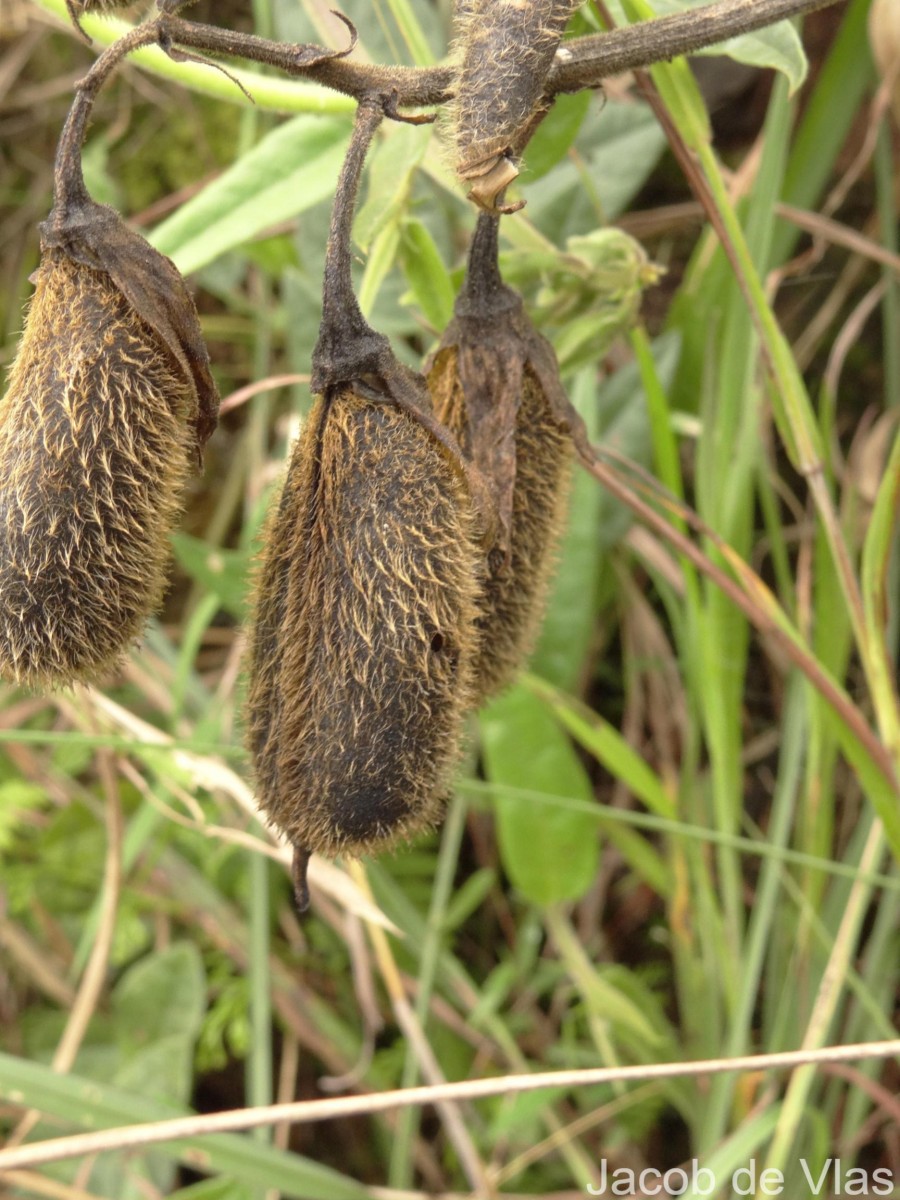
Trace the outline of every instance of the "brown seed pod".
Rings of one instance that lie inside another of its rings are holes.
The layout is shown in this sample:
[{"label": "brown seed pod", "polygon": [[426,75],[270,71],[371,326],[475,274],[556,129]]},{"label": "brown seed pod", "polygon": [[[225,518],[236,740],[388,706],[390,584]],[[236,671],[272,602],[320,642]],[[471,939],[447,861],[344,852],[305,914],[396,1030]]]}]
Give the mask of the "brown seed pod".
[{"label": "brown seed pod", "polygon": [[73,17],[79,17],[87,13],[105,13],[117,10],[134,9],[140,4],[142,0],[66,0],[67,7]]},{"label": "brown seed pod", "polygon": [[67,10],[70,18],[78,31],[90,42],[81,25],[81,18],[92,13],[104,16],[119,12],[131,16],[142,8],[146,9],[148,5],[147,0],[65,0]]},{"label": "brown seed pod", "polygon": [[455,14],[462,59],[457,81],[454,117],[458,175],[471,185],[470,198],[489,211],[511,211],[498,206],[502,193],[518,174],[517,160],[532,131],[545,112],[544,85],[568,20],[581,0],[460,0]]},{"label": "brown seed pod", "polygon": [[428,381],[437,416],[457,438],[465,454],[491,484],[501,532],[495,551],[489,557],[479,619],[480,649],[475,675],[477,703],[507,686],[531,650],[539,628],[558,535],[563,521],[571,469],[573,412],[562,389],[553,348],[531,324],[516,293],[502,283],[497,264],[497,218],[482,213],[472,244],[466,283],[457,301],[456,314],[432,360]]},{"label": "brown seed pod", "polygon": [[307,907],[306,868],[311,852],[354,855],[384,848],[436,821],[458,753],[465,711],[471,704],[479,556],[469,482],[456,444],[434,420],[424,380],[398,363],[385,339],[365,324],[350,286],[350,219],[364,156],[382,111],[363,102],[337,193],[326,267],[323,323],[313,361],[313,386],[321,394],[294,449],[277,513],[269,523],[249,649],[248,740],[256,765],[259,801],[269,818],[295,845],[294,876],[298,907]]},{"label": "brown seed pod", "polygon": [[218,399],[193,302],[176,268],[127,227],[113,210],[94,203],[85,191],[80,169],[77,123],[86,118],[83,94],[76,102],[60,142],[55,207],[42,228],[42,261],[35,277],[36,288],[0,412],[0,674],[29,686],[53,687],[96,678],[119,658],[159,603],[163,588],[169,533],[177,517],[183,480],[215,425]]}]

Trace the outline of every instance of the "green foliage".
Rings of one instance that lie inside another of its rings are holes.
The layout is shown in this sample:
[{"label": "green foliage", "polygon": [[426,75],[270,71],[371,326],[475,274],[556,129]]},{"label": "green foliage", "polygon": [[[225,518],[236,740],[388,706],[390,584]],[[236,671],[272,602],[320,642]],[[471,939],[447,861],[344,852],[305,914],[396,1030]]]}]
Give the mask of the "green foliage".
[{"label": "green foliage", "polygon": [[[558,730],[542,705],[521,688],[513,688],[482,711],[480,729],[486,775],[496,787],[497,830],[502,858],[514,886],[534,903],[544,905],[579,898],[595,878],[599,853],[594,822],[583,814],[526,806],[516,795],[506,796],[503,787],[527,788],[588,801],[593,793],[589,780],[568,739]],[[522,746],[531,746],[530,754],[522,754]]]}]

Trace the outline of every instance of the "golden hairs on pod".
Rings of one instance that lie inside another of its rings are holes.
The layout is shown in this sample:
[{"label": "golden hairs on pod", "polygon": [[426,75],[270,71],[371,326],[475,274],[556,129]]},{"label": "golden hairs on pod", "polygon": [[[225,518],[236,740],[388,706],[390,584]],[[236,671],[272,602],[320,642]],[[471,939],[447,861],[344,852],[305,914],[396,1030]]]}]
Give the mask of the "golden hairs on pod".
[{"label": "golden hairs on pod", "polygon": [[550,343],[533,327],[517,294],[501,282],[497,261],[497,217],[482,213],[472,242],[466,280],[456,304],[455,316],[433,358],[427,380],[437,415],[459,442],[464,454],[491,484],[500,530],[496,548],[489,556],[478,621],[480,647],[475,672],[475,689],[478,702],[499,691],[511,681],[533,646],[539,628],[558,535],[563,522],[572,462],[571,409],[560,383],[557,363]]},{"label": "golden hairs on pod", "polygon": [[456,11],[457,39],[461,54],[454,106],[457,175],[472,186],[469,195],[481,207],[495,211],[502,192],[517,175],[516,158],[527,141],[533,124],[544,114],[543,87],[568,21],[581,0],[459,0]]},{"label": "golden hairs on pod", "polygon": [[103,13],[123,9],[135,8],[139,0],[66,0],[67,7],[73,18],[89,13]]},{"label": "golden hairs on pod", "polygon": [[41,229],[42,256],[21,342],[0,407],[0,675],[30,687],[53,687],[96,678],[119,659],[161,600],[170,532],[179,512],[182,484],[215,425],[218,400],[193,301],[175,266],[129,229],[112,209],[95,203],[84,188],[79,151],[92,98],[85,90],[74,103],[58,150],[55,205]]},{"label": "golden hairs on pod", "polygon": [[249,645],[248,741],[255,762],[260,806],[295,847],[294,876],[298,907],[308,906],[306,868],[311,853],[355,855],[384,848],[434,823],[440,812],[461,740],[464,714],[472,702],[479,550],[469,482],[455,443],[433,418],[424,380],[397,362],[385,337],[374,332],[363,319],[350,284],[350,238],[352,211],[365,153],[382,115],[380,105],[363,100],[336,196],[325,271],[323,319],[313,361],[313,388],[320,394],[291,455],[280,501],[267,529]]}]

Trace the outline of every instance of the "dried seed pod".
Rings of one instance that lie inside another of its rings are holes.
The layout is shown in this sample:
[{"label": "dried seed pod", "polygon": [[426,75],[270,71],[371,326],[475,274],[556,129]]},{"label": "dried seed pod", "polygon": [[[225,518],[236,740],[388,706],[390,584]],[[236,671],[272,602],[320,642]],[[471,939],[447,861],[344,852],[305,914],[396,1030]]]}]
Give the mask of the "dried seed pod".
[{"label": "dried seed pod", "polygon": [[70,18],[78,31],[90,41],[81,26],[81,18],[88,14],[93,13],[103,16],[119,12],[130,15],[137,12],[142,6],[145,10],[148,6],[147,0],[65,0],[67,10]]},{"label": "dried seed pod", "polygon": [[294,449],[278,509],[268,528],[249,652],[248,741],[255,760],[260,806],[295,846],[295,886],[299,908],[307,907],[306,867],[311,852],[353,855],[384,848],[432,824],[439,814],[458,753],[465,711],[471,706],[479,552],[469,482],[457,447],[432,417],[425,381],[398,363],[385,339],[364,322],[350,285],[350,221],[364,155],[382,113],[363,102],[337,193],[326,267],[323,322],[313,361],[313,387],[321,394]]},{"label": "dried seed pod", "polygon": [[472,244],[466,283],[458,299],[455,316],[433,358],[428,380],[437,416],[456,437],[465,453],[493,486],[493,497],[502,531],[497,550],[489,556],[479,619],[480,649],[475,675],[476,698],[479,702],[507,686],[531,650],[539,628],[558,535],[563,521],[571,468],[573,412],[562,389],[553,348],[532,326],[516,293],[502,283],[497,264],[497,218],[482,213]]},{"label": "dried seed pod", "polygon": [[29,686],[51,687],[96,678],[119,658],[162,598],[169,534],[177,516],[183,480],[215,425],[218,399],[193,302],[175,266],[126,227],[114,210],[93,203],[83,186],[78,149],[87,107],[83,93],[75,103],[60,144],[55,207],[42,228],[42,258],[22,339],[0,410],[0,674]]},{"label": "dried seed pod", "polygon": [[462,52],[454,111],[457,167],[460,178],[471,184],[470,198],[487,210],[497,211],[501,194],[518,174],[517,159],[532,130],[546,110],[543,88],[568,20],[581,0],[461,0],[457,7],[458,42]]},{"label": "dried seed pod", "polygon": [[66,0],[67,7],[73,17],[79,17],[87,13],[104,13],[122,9],[134,9],[140,4],[142,0]]}]

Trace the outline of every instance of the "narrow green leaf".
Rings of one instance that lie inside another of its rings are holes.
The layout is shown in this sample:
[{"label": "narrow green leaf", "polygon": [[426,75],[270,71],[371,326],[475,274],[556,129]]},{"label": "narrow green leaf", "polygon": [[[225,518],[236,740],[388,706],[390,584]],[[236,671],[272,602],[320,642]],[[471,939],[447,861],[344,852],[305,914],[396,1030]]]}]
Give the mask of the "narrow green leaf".
[{"label": "narrow green leaf", "polygon": [[172,543],[176,559],[189,576],[201,585],[205,590],[217,597],[222,608],[239,621],[246,617],[247,595],[247,580],[251,558],[250,550],[236,550],[211,546],[187,534],[178,532],[172,535]]},{"label": "narrow green leaf", "polygon": [[397,223],[404,215],[408,206],[412,176],[429,146],[432,136],[431,131],[423,126],[400,125],[392,128],[376,143],[367,165],[366,199],[361,205],[354,221],[353,230],[354,242],[367,252],[375,238],[390,223]]},{"label": "narrow green leaf", "polygon": [[[0,1052],[0,1099],[19,1107],[34,1109],[85,1130],[119,1127],[124,1124],[151,1122],[189,1115],[186,1109],[149,1100],[144,1096],[70,1074],[61,1076],[49,1067]],[[261,1182],[299,1200],[367,1200],[368,1189],[336,1171],[294,1154],[283,1152],[243,1134],[215,1134],[162,1145],[158,1150],[205,1172],[223,1172],[257,1188]]]},{"label": "narrow green leaf", "polygon": [[551,110],[529,143],[525,155],[526,180],[531,181],[542,177],[566,156],[577,136],[591,103],[591,91],[584,91],[568,95],[564,94],[557,97]]},{"label": "narrow green leaf", "polygon": [[[775,1129],[780,1111],[780,1104],[772,1104],[741,1122],[735,1132],[703,1158],[702,1165],[710,1174],[704,1175],[697,1174],[696,1187],[692,1186],[681,1195],[692,1199],[715,1193],[708,1190],[708,1181],[729,1181],[739,1189],[739,1194],[750,1195],[760,1195],[759,1187],[762,1167],[755,1155],[760,1148],[765,1145]],[[765,1183],[777,1189],[776,1176],[769,1176]],[[776,1189],[769,1194],[779,1194]]]},{"label": "narrow green leaf", "polygon": [[[356,108],[356,99],[327,90],[315,83],[262,74],[258,71],[230,66],[228,76],[210,63],[175,59],[158,46],[147,46],[129,55],[129,62],[157,77],[171,81],[196,93],[209,96],[221,101],[243,107],[255,106],[257,111],[273,111],[281,114],[298,112],[319,114],[354,113]],[[87,13],[81,19],[82,28],[98,48],[106,48],[133,29],[132,22],[117,19],[110,13]],[[65,0],[33,0],[34,4],[68,24],[69,16]],[[237,86],[236,79],[245,88],[252,100]]]},{"label": "narrow green leaf", "polygon": [[361,310],[366,317],[370,317],[382,285],[394,265],[400,240],[400,230],[395,220],[381,229],[372,244],[358,292],[358,300]]},{"label": "narrow green leaf", "polygon": [[349,131],[346,120],[299,116],[273,130],[237,162],[154,230],[149,239],[158,250],[172,258],[183,274],[194,271],[274,225],[291,218],[333,195]]},{"label": "narrow green leaf", "polygon": [[676,812],[675,798],[667,792],[660,779],[624,739],[621,734],[588,707],[534,676],[527,676],[523,683],[534,696],[545,702],[572,736],[616,777],[622,781],[650,810],[664,817],[674,816]]},{"label": "narrow green leaf", "polygon": [[[566,532],[563,537],[558,568],[551,589],[545,620],[531,666],[535,672],[567,691],[578,691],[587,653],[593,637],[603,565],[604,546],[601,515],[607,502],[606,495],[596,482],[584,472],[577,471],[573,481]],[[573,404],[586,421],[589,434],[594,438],[598,431],[595,398],[594,371],[590,370],[579,373],[571,390]]]},{"label": "narrow green leaf", "polygon": [[443,331],[453,317],[454,290],[451,278],[435,242],[425,225],[416,219],[405,222],[402,232],[400,247],[401,263],[416,302],[435,331]]},{"label": "narrow green leaf", "polygon": [[900,510],[900,434],[895,433],[893,445],[876,497],[863,549],[862,562],[862,592],[873,672],[873,698],[884,738],[891,748],[900,768],[900,716],[898,712],[896,666],[888,646],[889,612],[891,601],[888,584],[892,554]]},{"label": "narrow green leaf", "polygon": [[434,62],[434,57],[421,24],[409,0],[386,0],[399,30],[415,63],[421,66],[427,66]]}]

